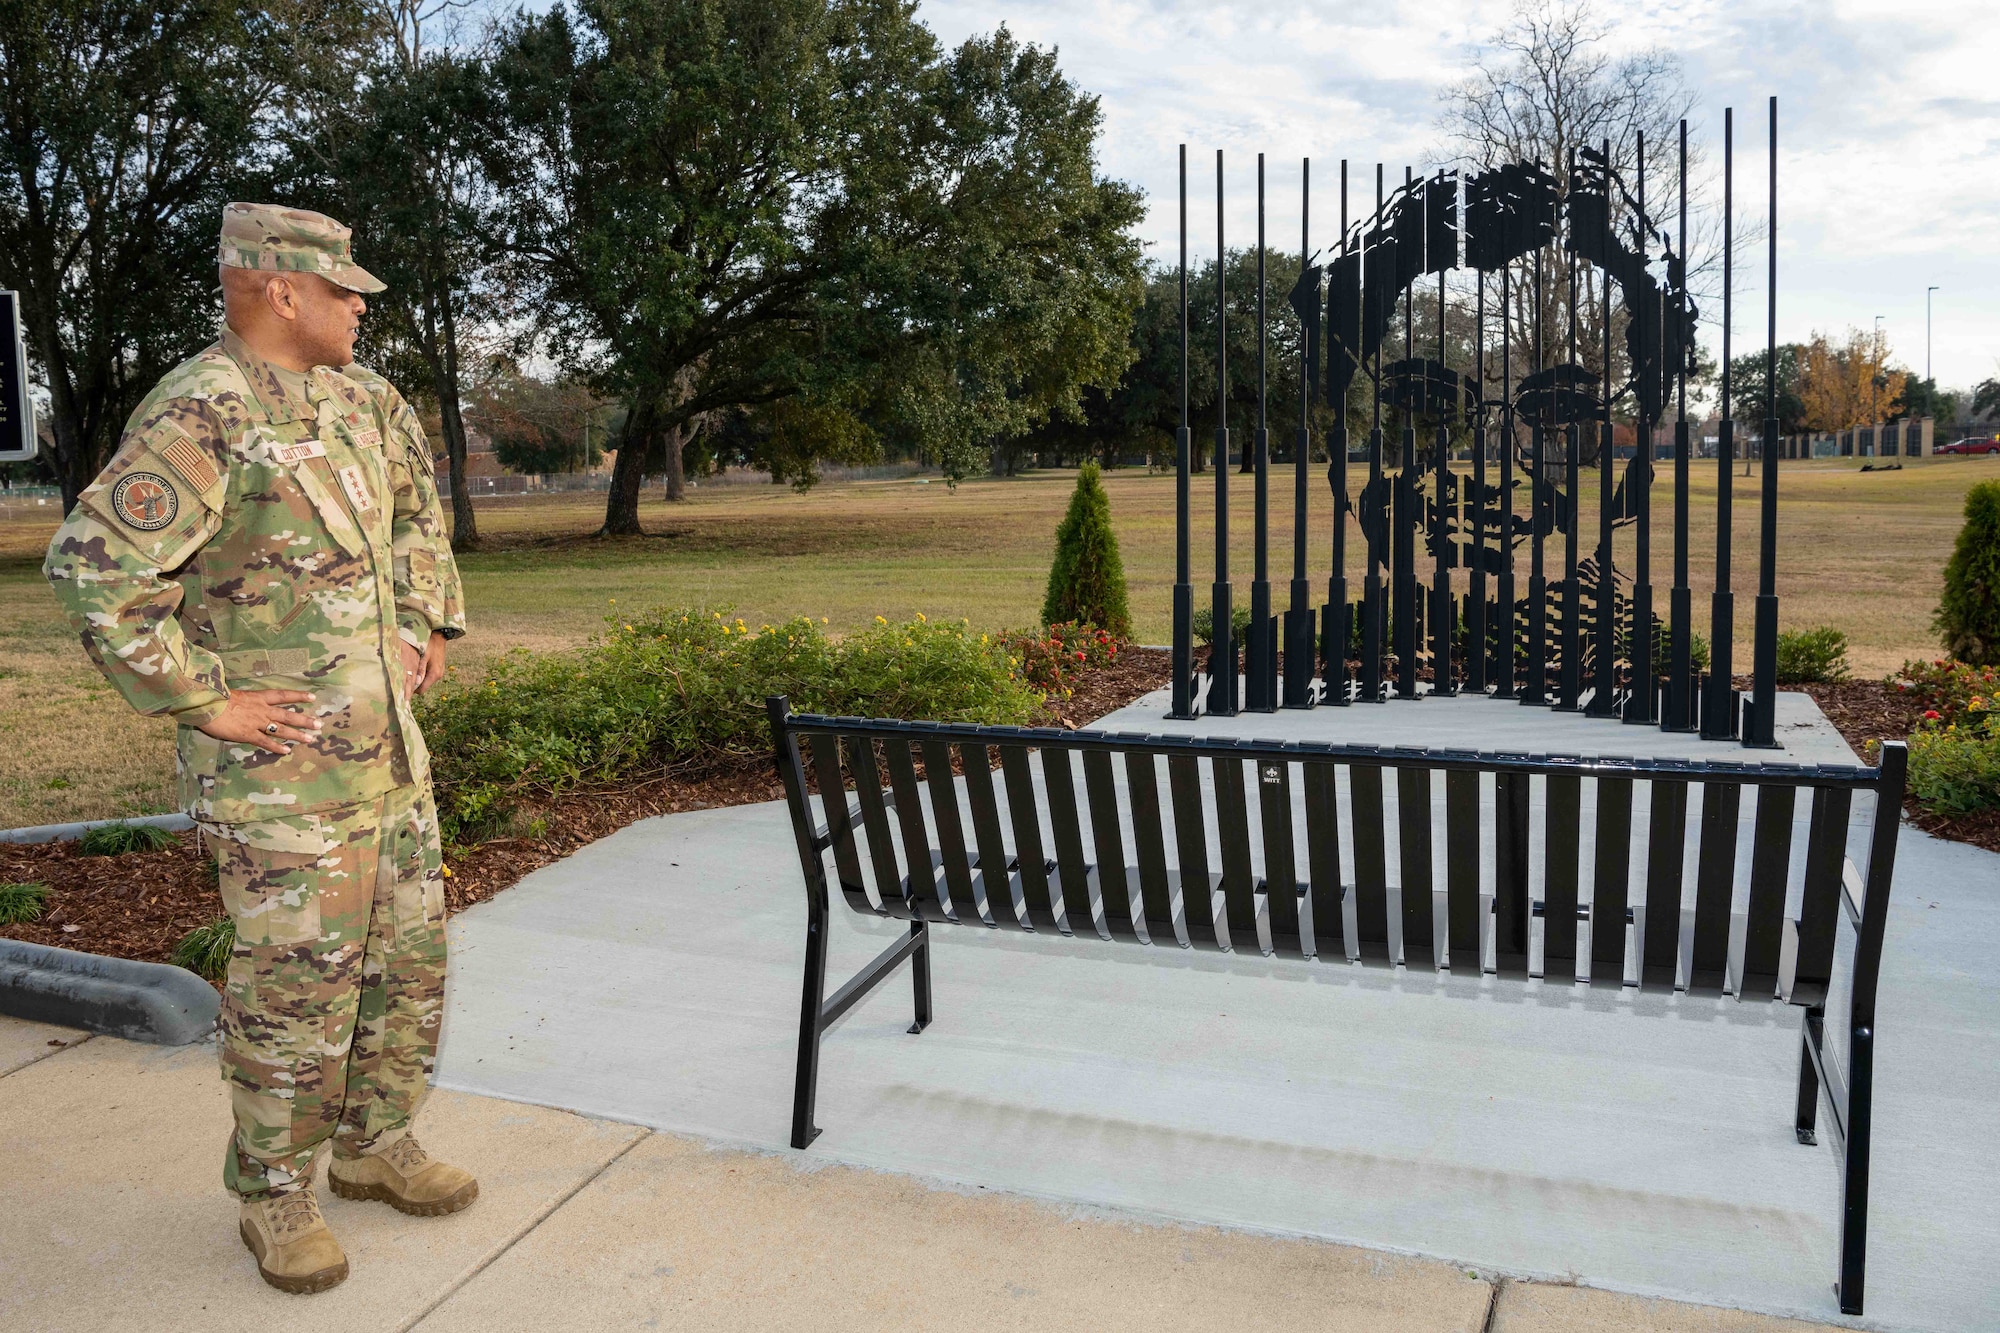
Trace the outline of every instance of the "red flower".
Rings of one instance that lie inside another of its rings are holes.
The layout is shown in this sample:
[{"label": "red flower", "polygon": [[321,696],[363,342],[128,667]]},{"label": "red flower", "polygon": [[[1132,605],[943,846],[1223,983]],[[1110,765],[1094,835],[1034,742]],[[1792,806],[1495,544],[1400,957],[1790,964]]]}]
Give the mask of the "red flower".
[{"label": "red flower", "polygon": [[1940,719],[1941,715],[1936,709],[1926,711],[1923,716],[1927,720],[1936,720]]},{"label": "red flower", "polygon": [[1082,662],[1086,660],[1086,654],[1080,651],[1075,653],[1075,657],[1077,661]]}]

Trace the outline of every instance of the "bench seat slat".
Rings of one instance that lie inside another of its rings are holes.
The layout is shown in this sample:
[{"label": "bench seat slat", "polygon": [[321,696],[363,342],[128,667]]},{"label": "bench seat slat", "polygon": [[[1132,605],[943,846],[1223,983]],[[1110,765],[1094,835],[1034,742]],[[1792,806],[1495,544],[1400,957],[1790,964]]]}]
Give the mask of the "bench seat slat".
[{"label": "bench seat slat", "polygon": [[1403,962],[1409,968],[1435,969],[1438,962],[1434,931],[1431,784],[1431,771],[1428,767],[1404,766],[1396,768],[1401,875],[1400,908]]},{"label": "bench seat slat", "polygon": [[1040,820],[1029,755],[1025,746],[1009,744],[999,747],[1011,822],[1015,833],[1015,858],[1028,927],[1037,931],[1055,933],[1057,929],[1048,876],[1052,863],[1047,856],[1040,826]]},{"label": "bench seat slat", "polygon": [[1764,787],[1757,790],[1742,979],[1737,998],[1767,1000],[1776,992],[1782,952],[1784,911],[1795,810],[1795,789],[1787,787]]},{"label": "bench seat slat", "polygon": [[1481,843],[1480,781],[1477,772],[1451,770],[1445,773],[1445,812],[1447,894],[1446,952],[1442,964],[1456,972],[1478,975],[1483,965],[1480,865]]},{"label": "bench seat slat", "polygon": [[1255,765],[1265,872],[1266,914],[1273,952],[1286,957],[1308,957],[1309,945],[1303,938],[1295,859],[1292,811],[1291,766],[1286,762],[1265,760]]},{"label": "bench seat slat", "polygon": [[1695,918],[1687,989],[1690,994],[1720,994],[1727,984],[1729,937],[1741,791],[1740,784],[1713,781],[1703,784],[1700,840],[1698,849]]},{"label": "bench seat slat", "polygon": [[953,768],[951,742],[939,737],[924,737],[919,744],[925,765],[925,780],[931,796],[932,821],[937,831],[945,881],[953,914],[961,925],[983,924],[983,918],[979,910],[964,835]]},{"label": "bench seat slat", "polygon": [[1590,975],[1593,986],[1623,987],[1626,973],[1626,942],[1629,905],[1632,815],[1634,784],[1630,777],[1601,777],[1596,780],[1596,808],[1593,888],[1590,914],[1592,941]]},{"label": "bench seat slat", "polygon": [[1211,889],[1214,880],[1209,871],[1203,795],[1197,758],[1190,755],[1172,755],[1168,761],[1170,793],[1174,820],[1185,934],[1191,948],[1219,951],[1227,946],[1218,938]]},{"label": "bench seat slat", "polygon": [[1146,928],[1151,944],[1162,947],[1185,947],[1185,941],[1175,921],[1173,907],[1173,885],[1169,878],[1156,769],[1153,755],[1130,751],[1126,756],[1127,780],[1131,797],[1136,859],[1136,877],[1140,886]]},{"label": "bench seat slat", "polygon": [[1345,961],[1347,954],[1344,934],[1343,903],[1345,888],[1341,872],[1337,782],[1337,768],[1333,763],[1308,760],[1303,766],[1313,955],[1324,961]]},{"label": "bench seat slat", "polygon": [[1579,846],[1581,826],[1581,778],[1573,774],[1552,774],[1545,779],[1543,922],[1543,975],[1549,982],[1572,982],[1576,979],[1579,884]]},{"label": "bench seat slat", "polygon": [[839,887],[853,910],[877,915],[877,907],[869,899],[860,868],[841,762],[839,737],[817,733],[808,737],[826,820],[827,836],[834,854]]},{"label": "bench seat slat", "polygon": [[1083,766],[1097,868],[1099,895],[1106,925],[1113,939],[1133,942],[1141,938],[1134,917],[1131,880],[1128,875],[1111,753],[1103,750],[1083,751]]},{"label": "bench seat slat", "polygon": [[975,836],[977,880],[990,918],[997,927],[1021,930],[1023,922],[1015,901],[1014,877],[1001,826],[991,768],[991,753],[985,745],[966,743],[959,747]]},{"label": "bench seat slat", "polygon": [[1244,783],[1244,760],[1220,754],[1211,761],[1223,868],[1222,888],[1229,947],[1235,952],[1262,953],[1257,928],[1256,888],[1248,827]]},{"label": "bench seat slat", "polygon": [[1356,763],[1349,767],[1351,827],[1354,840],[1356,943],[1361,957],[1388,958],[1387,884],[1384,805],[1382,768],[1376,765]]},{"label": "bench seat slat", "polygon": [[1529,861],[1530,779],[1528,774],[1500,772],[1496,776],[1495,901],[1494,907],[1495,963],[1497,974],[1518,979],[1528,976],[1530,913]]},{"label": "bench seat slat", "polygon": [[874,742],[864,737],[849,737],[846,746],[850,770],[854,776],[857,798],[878,896],[891,915],[908,920],[911,911],[907,900],[907,881],[901,873],[893,832],[883,794],[884,784],[876,758]]},{"label": "bench seat slat", "polygon": [[1099,935],[1091,902],[1091,876],[1093,868],[1084,851],[1069,750],[1048,747],[1040,751],[1049,805],[1066,933],[1083,936]]},{"label": "bench seat slat", "polygon": [[1689,785],[1686,781],[1656,779],[1651,782],[1641,988],[1656,991],[1672,991],[1676,988],[1680,967],[1683,869]]},{"label": "bench seat slat", "polygon": [[1852,797],[1848,789],[1815,788],[1810,818],[1801,911],[1797,926],[1798,943],[1791,1000],[1796,1004],[1814,1005],[1824,1000],[1831,978],[1841,906],[1841,886]]}]

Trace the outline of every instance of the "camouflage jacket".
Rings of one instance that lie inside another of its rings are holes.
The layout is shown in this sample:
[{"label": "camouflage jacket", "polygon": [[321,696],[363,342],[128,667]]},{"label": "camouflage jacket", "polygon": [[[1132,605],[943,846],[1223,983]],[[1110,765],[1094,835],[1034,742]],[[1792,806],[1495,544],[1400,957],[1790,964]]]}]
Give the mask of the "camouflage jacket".
[{"label": "camouflage jacket", "polygon": [[[227,330],[219,342],[171,371],[133,413],[113,461],[83,494],[51,543],[44,570],[95,664],[137,710],[177,719],[180,797],[196,819],[231,824],[331,808],[428,778],[428,756],[403,687],[399,636],[421,644],[434,629],[453,637],[464,629],[459,583],[443,534],[428,450],[406,404],[378,375],[318,369],[304,377],[304,394]],[[210,737],[196,728],[222,711],[230,688],[310,690],[324,732],[283,755]]]}]

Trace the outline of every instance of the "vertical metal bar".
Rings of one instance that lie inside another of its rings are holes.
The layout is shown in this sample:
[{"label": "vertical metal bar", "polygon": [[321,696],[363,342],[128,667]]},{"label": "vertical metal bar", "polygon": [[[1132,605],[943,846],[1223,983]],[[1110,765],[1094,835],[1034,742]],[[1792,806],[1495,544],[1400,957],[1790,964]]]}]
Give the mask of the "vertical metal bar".
[{"label": "vertical metal bar", "polygon": [[1489,493],[1486,483],[1486,456],[1488,448],[1486,397],[1486,350],[1484,340],[1486,321],[1484,271],[1476,271],[1475,332],[1477,400],[1473,406],[1477,414],[1472,430],[1473,466],[1471,484],[1468,596],[1468,620],[1466,644],[1467,689],[1483,694],[1489,682],[1490,644],[1488,626],[1486,551],[1486,507]]},{"label": "vertical metal bar", "polygon": [[[1383,702],[1383,667],[1384,594],[1382,572],[1388,556],[1385,530],[1391,520],[1387,514],[1378,514],[1374,528],[1364,527],[1367,555],[1363,594],[1362,660],[1359,699],[1369,703]],[[1375,346],[1372,378],[1372,423],[1369,439],[1369,479],[1363,496],[1364,514],[1369,503],[1379,504],[1383,493],[1384,445],[1381,403],[1382,347],[1379,340]],[[1376,203],[1373,226],[1379,232],[1383,223],[1383,164],[1378,162],[1376,173]],[[1395,240],[1385,236],[1381,242],[1394,248]],[[1364,259],[1364,282],[1369,267]]]},{"label": "vertical metal bar", "polygon": [[827,948],[828,901],[822,856],[814,844],[805,775],[794,732],[790,731],[788,702],[782,697],[771,696],[766,701],[779,775],[787,796],[806,893],[808,915],[790,1145],[803,1151],[820,1133],[814,1124]]},{"label": "vertical metal bar", "polygon": [[1737,998],[1768,1000],[1777,991],[1783,936],[1783,919],[1791,848],[1796,792],[1795,787],[1766,785],[1757,788],[1757,812],[1754,820],[1750,883],[1742,977]]},{"label": "vertical metal bar", "polygon": [[1655,779],[1651,784],[1641,986],[1650,990],[1672,991],[1676,986],[1679,969],[1683,888],[1683,858],[1689,786],[1685,781]]},{"label": "vertical metal bar", "polygon": [[[1651,569],[1650,493],[1652,483],[1658,403],[1662,384],[1654,388],[1651,407],[1642,399],[1638,406],[1638,466],[1627,474],[1636,489],[1636,532],[1631,609],[1630,682],[1624,717],[1626,723],[1652,725],[1658,720],[1657,665],[1655,661]],[[1648,387],[1652,387],[1659,361],[1653,351],[1661,312],[1653,288],[1640,281],[1632,316],[1638,320],[1638,359]],[[1653,231],[1646,205],[1646,152],[1644,131],[1636,133],[1639,245],[1642,262],[1652,243]]]},{"label": "vertical metal bar", "polygon": [[1612,178],[1609,138],[1602,142],[1605,205],[1601,240],[1606,263],[1598,272],[1602,290],[1601,313],[1602,398],[1599,437],[1600,508],[1597,560],[1593,695],[1589,715],[1609,718],[1617,715],[1616,635],[1617,625],[1612,539],[1615,474],[1614,434],[1611,411],[1612,385],[1612,273],[1609,266],[1613,237],[1611,224]]},{"label": "vertical metal bar", "polygon": [[[1314,647],[1314,618],[1310,604],[1310,585],[1307,578],[1308,504],[1308,470],[1312,454],[1310,413],[1317,389],[1316,363],[1308,353],[1312,343],[1311,332],[1302,325],[1300,332],[1300,400],[1299,423],[1293,448],[1294,466],[1293,567],[1285,625],[1283,705],[1288,708],[1313,707]],[[1302,159],[1301,198],[1301,276],[1311,261],[1309,221],[1310,159]],[[1313,321],[1321,316],[1315,299]]]},{"label": "vertical metal bar", "polygon": [[1191,514],[1190,497],[1191,433],[1189,421],[1188,340],[1189,330],[1188,307],[1187,148],[1184,142],[1179,148],[1179,213],[1180,235],[1179,292],[1180,341],[1180,422],[1176,440],[1176,580],[1173,591],[1172,688],[1169,718],[1186,719],[1194,717],[1190,537]]},{"label": "vertical metal bar", "polygon": [[846,797],[838,737],[831,735],[809,735],[807,739],[812,753],[831,847],[834,853],[839,885],[851,908],[864,913],[873,913],[862,878]]},{"label": "vertical metal bar", "polygon": [[1215,755],[1211,761],[1222,863],[1224,907],[1230,950],[1255,953],[1260,951],[1256,927],[1255,880],[1253,874],[1243,775],[1243,760],[1232,755]]},{"label": "vertical metal bar", "polygon": [[1286,761],[1265,759],[1256,763],[1268,920],[1273,950],[1280,955],[1301,956],[1306,952],[1302,938],[1299,885],[1296,876],[1292,818],[1290,766]]},{"label": "vertical metal bar", "polygon": [[883,782],[876,762],[873,740],[864,736],[848,737],[847,746],[850,769],[853,773],[877,894],[886,909],[893,915],[907,917],[910,911],[883,795]]},{"label": "vertical metal bar", "polygon": [[1354,764],[1349,766],[1351,825],[1354,841],[1356,928],[1356,950],[1363,957],[1388,957],[1387,882],[1382,768],[1371,764]]},{"label": "vertical metal bar", "polygon": [[1315,957],[1329,961],[1345,960],[1343,908],[1344,888],[1341,875],[1337,807],[1336,765],[1322,761],[1307,761],[1304,765],[1304,788],[1312,928],[1312,947]]},{"label": "vertical metal bar", "polygon": [[1447,903],[1447,950],[1443,963],[1455,971],[1476,976],[1481,972],[1483,943],[1481,931],[1480,868],[1481,843],[1479,773],[1467,770],[1451,770],[1445,774]]},{"label": "vertical metal bar", "polygon": [[[1545,527],[1553,508],[1552,488],[1548,477],[1547,439],[1549,424],[1548,395],[1544,395],[1542,407],[1531,424],[1532,473],[1530,479],[1530,572],[1528,598],[1528,645],[1526,675],[1519,701],[1524,705],[1542,705],[1548,703],[1548,622]],[[1534,253],[1533,302],[1535,372],[1541,373],[1544,361],[1543,292],[1543,247]]]},{"label": "vertical metal bar", "polygon": [[[1431,513],[1434,565],[1431,594],[1433,694],[1441,697],[1456,694],[1451,649],[1454,620],[1449,570],[1452,547],[1448,514],[1450,431],[1443,404],[1432,404],[1438,415],[1434,438],[1435,493]],[[1437,346],[1439,364],[1448,368],[1446,336],[1446,267],[1456,265],[1456,236],[1453,232],[1453,253],[1438,271]],[[1441,168],[1427,193],[1427,207],[1443,207],[1441,196],[1446,176]],[[1435,235],[1427,217],[1426,243]],[[1436,257],[1427,255],[1427,260],[1435,264]]]},{"label": "vertical metal bar", "polygon": [[1205,826],[1205,809],[1197,757],[1190,755],[1173,755],[1168,758],[1169,782],[1173,810],[1179,875],[1186,935],[1190,947],[1207,950],[1226,949],[1226,939],[1219,938],[1214,913],[1214,880],[1209,873]]},{"label": "vertical metal bar", "polygon": [[925,766],[925,781],[930,791],[933,820],[939,836],[939,849],[954,916],[961,925],[984,925],[978,908],[962,827],[953,772],[951,746],[947,739],[924,738],[920,744]]},{"label": "vertical metal bar", "polygon": [[1698,851],[1695,916],[1688,992],[1719,993],[1726,985],[1733,882],[1741,789],[1738,784],[1710,781],[1703,784],[1701,832]]},{"label": "vertical metal bar", "polygon": [[1246,711],[1275,712],[1276,659],[1272,621],[1268,562],[1269,552],[1269,436],[1267,412],[1267,330],[1268,326],[1265,221],[1265,156],[1257,154],[1257,308],[1258,360],[1257,424],[1254,439],[1254,527],[1249,659],[1246,663]]},{"label": "vertical metal bar", "polygon": [[[1414,566],[1417,531],[1423,524],[1423,502],[1417,485],[1419,474],[1416,460],[1414,414],[1407,400],[1402,412],[1402,431],[1394,493],[1392,616],[1392,638],[1396,657],[1395,698],[1404,701],[1417,701],[1419,664],[1419,586]],[[1402,292],[1405,320],[1404,359],[1413,360],[1413,314],[1415,297],[1414,282]],[[1407,195],[1413,183],[1413,170],[1406,166],[1406,209],[1409,205]]]},{"label": "vertical metal bar", "polygon": [[1775,749],[1775,680],[1779,609],[1775,586],[1776,547],[1778,516],[1778,438],[1776,341],[1777,225],[1777,98],[1769,98],[1769,160],[1766,411],[1761,448],[1762,478],[1760,513],[1759,585],[1754,614],[1752,699],[1743,739],[1745,746]]},{"label": "vertical metal bar", "polygon": [[1224,151],[1216,151],[1217,299],[1217,419],[1213,460],[1215,476],[1215,568],[1211,594],[1211,645],[1207,712],[1213,716],[1235,716],[1238,711],[1237,652],[1234,633],[1228,545],[1228,497],[1229,461],[1226,278],[1227,253],[1224,238]]},{"label": "vertical metal bar", "polygon": [[1496,971],[1503,976],[1525,979],[1528,974],[1531,907],[1528,863],[1530,803],[1530,775],[1503,771],[1496,774],[1496,821],[1494,922]]},{"label": "vertical metal bar", "polygon": [[1000,749],[1003,777],[1008,798],[1010,816],[1015,832],[1015,858],[1020,878],[1028,926],[1037,931],[1054,933],[1057,928],[1048,875],[1051,865],[1042,836],[1028,751],[1020,745],[1002,745]]},{"label": "vertical metal bar", "polygon": [[1544,830],[1543,975],[1550,982],[1573,982],[1576,977],[1580,827],[1581,823],[1581,778],[1574,774],[1560,773],[1547,776]]},{"label": "vertical metal bar", "polygon": [[1679,122],[1678,188],[1679,196],[1679,229],[1676,241],[1680,262],[1679,280],[1675,288],[1676,352],[1675,376],[1676,418],[1674,441],[1674,578],[1670,591],[1669,626],[1669,674],[1662,728],[1673,733],[1694,730],[1696,704],[1692,679],[1692,593],[1689,584],[1689,496],[1691,447],[1690,426],[1686,412],[1686,387],[1692,348],[1685,344],[1688,261],[1688,127],[1684,119]]},{"label": "vertical metal bar", "polygon": [[1813,794],[1807,843],[1801,908],[1797,926],[1798,941],[1791,1002],[1814,1005],[1823,1002],[1829,988],[1836,949],[1843,871],[1852,795],[1847,789],[1815,788]]},{"label": "vertical metal bar", "polygon": [[1720,397],[1721,420],[1718,429],[1718,474],[1716,565],[1711,617],[1710,667],[1707,690],[1701,706],[1701,736],[1710,739],[1734,739],[1737,734],[1737,700],[1733,683],[1733,595],[1731,588],[1732,500],[1734,433],[1731,398],[1732,380],[1730,361],[1733,287],[1733,109],[1726,107],[1724,135],[1723,304],[1721,336]]},{"label": "vertical metal bar", "polygon": [[1431,772],[1427,767],[1397,767],[1402,953],[1406,968],[1435,967],[1439,964],[1435,936],[1431,812]]},{"label": "vertical metal bar", "polygon": [[[1334,492],[1333,537],[1327,602],[1323,612],[1321,657],[1323,666],[1322,701],[1343,707],[1350,702],[1347,663],[1350,638],[1351,613],[1345,569],[1348,516],[1351,508],[1348,479],[1347,394],[1338,402],[1328,401],[1335,420],[1328,443],[1328,481]],[[1341,256],[1348,254],[1348,162],[1341,160]],[[1358,358],[1360,350],[1361,309],[1357,299],[1353,313],[1356,321],[1352,340],[1342,340]],[[1331,366],[1332,338],[1328,337],[1328,358]]]},{"label": "vertical metal bar", "polygon": [[1499,531],[1497,535],[1500,563],[1497,596],[1501,619],[1496,641],[1495,699],[1515,698],[1516,667],[1515,658],[1517,616],[1515,601],[1514,563],[1515,541],[1513,504],[1515,483],[1514,472],[1518,435],[1512,395],[1511,364],[1512,315],[1510,281],[1512,260],[1501,269],[1502,366]]},{"label": "vertical metal bar", "polygon": [[[1578,707],[1581,688],[1581,656],[1579,562],[1581,472],[1581,424],[1573,407],[1562,430],[1567,449],[1563,501],[1565,519],[1564,564],[1558,692],[1554,708],[1559,711],[1574,711]],[[1569,364],[1573,369],[1580,367],[1578,304],[1579,300],[1579,260],[1573,244],[1568,253],[1568,276]],[[1572,150],[1569,166],[1570,191],[1576,188],[1576,156]]]},{"label": "vertical metal bar", "polygon": [[943,922],[951,919],[939,878],[941,859],[934,851],[925,817],[909,741],[900,737],[885,737],[883,742],[909,873],[906,892],[913,909],[927,920]]},{"label": "vertical metal bar", "polygon": [[1124,853],[1121,823],[1110,751],[1084,750],[1082,760],[1096,862],[1096,874],[1105,923],[1113,939],[1127,941],[1139,939]]}]

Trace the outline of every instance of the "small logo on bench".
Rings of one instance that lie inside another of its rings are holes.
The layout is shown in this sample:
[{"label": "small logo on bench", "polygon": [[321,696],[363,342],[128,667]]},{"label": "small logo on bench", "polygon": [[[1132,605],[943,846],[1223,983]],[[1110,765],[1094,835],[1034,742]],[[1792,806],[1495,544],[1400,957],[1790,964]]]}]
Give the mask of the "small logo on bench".
[{"label": "small logo on bench", "polygon": [[1282,766],[1275,764],[1266,764],[1261,766],[1261,780],[1264,784],[1277,785],[1282,782]]}]

